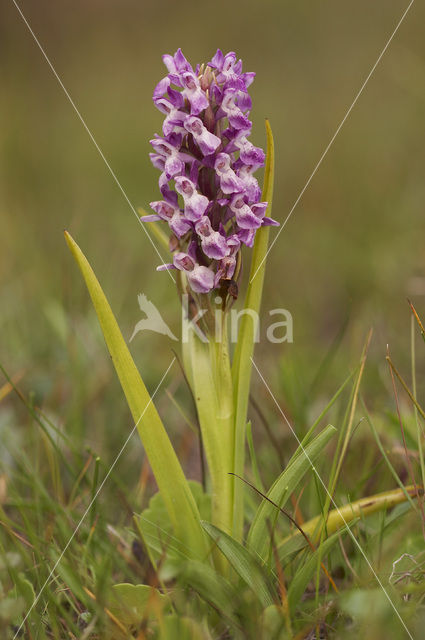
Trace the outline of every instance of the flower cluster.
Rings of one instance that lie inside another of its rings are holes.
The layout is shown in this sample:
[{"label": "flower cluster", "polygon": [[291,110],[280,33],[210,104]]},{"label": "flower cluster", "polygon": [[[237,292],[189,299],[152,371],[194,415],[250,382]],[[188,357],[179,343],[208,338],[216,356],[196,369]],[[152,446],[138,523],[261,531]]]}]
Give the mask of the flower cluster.
[{"label": "flower cluster", "polygon": [[150,154],[153,165],[161,171],[159,185],[163,200],[149,203],[155,214],[142,217],[144,221],[163,220],[167,222],[172,233],[170,246],[175,251],[172,264],[162,265],[158,269],[177,269],[185,272],[189,286],[196,293],[207,293],[238,277],[240,245],[252,247],[256,230],[263,225],[277,225],[277,222],[265,216],[267,202],[260,202],[261,192],[253,173],[264,164],[264,152],[249,141],[252,125],[248,117],[252,103],[247,90],[256,74],[242,72],[242,63],[233,52],[224,55],[219,49],[207,65],[197,66],[194,70],[179,49],[174,56],[168,55],[162,56],[169,73],[155,88],[153,99],[156,106],[165,116],[162,136],[155,135],[151,143],[155,152]]}]

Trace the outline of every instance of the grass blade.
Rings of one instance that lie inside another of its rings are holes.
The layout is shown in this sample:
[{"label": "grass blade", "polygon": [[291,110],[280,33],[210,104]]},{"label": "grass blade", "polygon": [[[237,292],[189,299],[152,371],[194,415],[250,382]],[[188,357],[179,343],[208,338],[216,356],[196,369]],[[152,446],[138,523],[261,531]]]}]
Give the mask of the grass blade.
[{"label": "grass blade", "polygon": [[186,562],[182,579],[182,585],[188,585],[202,597],[202,599],[209,603],[223,615],[231,618],[235,609],[237,609],[238,593],[236,587],[212,568],[198,561],[193,560]]},{"label": "grass blade", "polygon": [[264,607],[266,607],[277,602],[277,594],[272,581],[271,576],[259,563],[254,554],[244,547],[236,540],[212,524],[204,521],[203,520],[202,525],[204,529],[214,541],[238,574],[257,596]]},{"label": "grass blade", "polygon": [[[290,583],[287,596],[290,611],[293,614],[297,605],[305,591],[308,584],[311,581],[319,563],[321,564],[323,558],[331,549],[334,544],[338,541],[339,536],[339,532],[336,532],[322,543],[321,547],[311,554],[303,566],[297,569]],[[352,527],[358,519],[351,523]]]},{"label": "grass blade", "polygon": [[[307,471],[311,469],[311,465],[316,460],[336,431],[335,427],[329,425],[306,446],[304,452],[298,449],[285,469],[275,481],[268,492],[267,497],[282,508]],[[279,515],[276,509],[268,500],[263,500],[256,513],[249,532],[248,539],[249,546],[265,561],[268,557],[270,542],[268,523]]]}]

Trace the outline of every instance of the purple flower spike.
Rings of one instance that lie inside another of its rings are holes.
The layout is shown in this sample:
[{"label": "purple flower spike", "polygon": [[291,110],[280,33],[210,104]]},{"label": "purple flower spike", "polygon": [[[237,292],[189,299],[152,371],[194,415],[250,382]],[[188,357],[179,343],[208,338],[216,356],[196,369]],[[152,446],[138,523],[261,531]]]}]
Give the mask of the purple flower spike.
[{"label": "purple flower spike", "polygon": [[265,156],[263,150],[253,145],[249,140],[252,126],[249,116],[252,104],[248,89],[254,78],[254,73],[242,72],[242,63],[233,51],[224,55],[219,48],[209,63],[192,67],[180,49],[172,56],[167,54],[162,57],[168,73],[155,87],[153,98],[156,106],[164,115],[163,136],[156,135],[151,141],[154,152],[150,154],[153,165],[160,171],[159,186],[163,199],[151,203],[154,214],[142,217],[144,221],[163,221],[169,226],[175,251],[172,263],[161,266],[158,270],[177,269],[185,273],[189,289],[194,293],[208,293],[223,286],[231,280],[239,281],[241,259],[239,255],[243,244],[252,248],[257,230],[261,227],[279,224],[265,215],[268,203],[260,202],[261,191],[254,175],[255,171],[264,164]]}]

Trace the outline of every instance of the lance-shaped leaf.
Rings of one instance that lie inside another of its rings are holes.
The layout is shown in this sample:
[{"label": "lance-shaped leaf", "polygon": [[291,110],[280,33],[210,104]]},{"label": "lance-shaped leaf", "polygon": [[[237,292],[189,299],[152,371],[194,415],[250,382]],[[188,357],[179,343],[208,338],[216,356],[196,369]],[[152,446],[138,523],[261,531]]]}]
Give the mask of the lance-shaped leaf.
[{"label": "lance-shaped leaf", "polygon": [[212,524],[207,522],[202,522],[202,526],[214,541],[243,581],[248,585],[257,596],[264,607],[266,607],[276,602],[278,598],[273,582],[271,573],[268,572],[265,567],[261,566],[254,554],[229,535]]},{"label": "lance-shaped leaf", "polygon": [[[321,453],[331,438],[336,432],[335,427],[329,425],[302,450],[298,449],[285,469],[275,481],[268,492],[267,498],[282,508],[297,485]],[[269,551],[270,543],[269,522],[273,522],[278,514],[276,507],[267,500],[263,499],[256,513],[248,535],[248,544],[260,557],[266,560]]]},{"label": "lance-shaped leaf", "polygon": [[[232,371],[234,393],[235,421],[234,472],[238,475],[243,475],[244,463],[245,434],[252,366],[251,359],[253,354],[256,329],[253,320],[254,314],[259,314],[261,303],[269,236],[269,226],[264,226],[257,231],[254,244],[249,281],[244,308],[247,312],[242,317],[233,360]],[[272,131],[269,123],[266,119],[267,149],[262,200],[268,202],[266,215],[270,217],[272,205],[274,176],[274,144]],[[243,520],[243,487],[234,480],[234,534],[239,540],[242,536]]]},{"label": "lance-shaped leaf", "polygon": [[232,618],[237,609],[237,605],[239,601],[239,594],[236,586],[221,575],[214,569],[204,563],[194,560],[190,560],[185,563],[184,570],[181,576],[182,585],[186,586],[188,585],[201,596],[204,601],[210,603],[223,615]]},{"label": "lance-shaped leaf", "polygon": [[[302,567],[298,568],[290,583],[287,595],[288,599],[289,609],[293,615],[295,608],[303,595],[308,584],[317,570],[318,565],[322,562],[322,560],[331,549],[334,544],[339,540],[339,533],[335,533],[324,541],[321,545],[321,547],[315,550],[310,556]],[[359,520],[357,519],[350,523],[351,527]]]},{"label": "lance-shaped leaf", "polygon": [[198,558],[205,557],[207,548],[205,536],[200,525],[199,512],[177,457],[161,420],[129,351],[104,293],[89,263],[71,236],[65,231],[66,241],[82,273],[92,300],[111,357],[154,474],[176,536],[184,543],[190,556]]}]

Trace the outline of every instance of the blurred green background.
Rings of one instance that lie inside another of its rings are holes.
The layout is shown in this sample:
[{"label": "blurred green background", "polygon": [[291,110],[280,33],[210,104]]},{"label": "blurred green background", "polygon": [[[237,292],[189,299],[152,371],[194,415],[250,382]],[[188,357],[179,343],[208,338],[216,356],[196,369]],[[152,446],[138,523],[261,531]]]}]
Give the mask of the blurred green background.
[{"label": "blurred green background", "polygon": [[[121,442],[131,423],[83,285],[62,237],[67,228],[87,254],[109,298],[126,338],[140,317],[136,295],[143,291],[160,309],[175,333],[179,331],[179,306],[170,278],[154,270],[159,260],[11,0],[3,0],[0,11],[0,218],[0,361],[11,374],[21,374],[20,387],[61,424],[99,450]],[[181,48],[193,64],[210,59],[217,47],[236,52],[257,76],[252,88],[255,143],[265,146],[264,117],[271,119],[278,154],[273,216],[283,222],[408,4],[404,1],[289,1],[178,2],[79,0],[54,2],[21,0],[21,8],[135,208],[158,198],[158,172],[149,164],[150,138],[161,129],[162,115],[153,108],[152,89],[165,72],[160,55]],[[290,309],[294,320],[294,344],[271,346],[262,341],[257,350],[257,362],[292,419],[309,420],[302,414],[308,390],[336,336],[349,318],[341,345],[320,384],[323,395],[329,397],[357,361],[368,329],[374,327],[367,392],[375,406],[393,406],[385,360],[386,343],[408,376],[410,316],[406,295],[414,300],[419,312],[425,314],[425,153],[425,8],[417,1],[409,13],[269,256],[263,313],[276,306]],[[144,333],[136,336],[131,349],[150,389],[154,388],[171,360],[173,343],[163,336]],[[180,419],[164,394],[157,401],[167,423],[178,432]],[[176,367],[168,381],[172,391],[182,384]],[[140,453],[136,441],[125,462],[126,470]],[[266,400],[264,389],[254,380],[259,398]],[[8,398],[6,408],[17,403]]]}]

